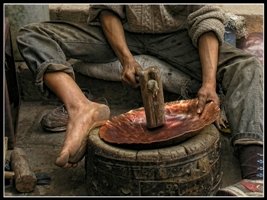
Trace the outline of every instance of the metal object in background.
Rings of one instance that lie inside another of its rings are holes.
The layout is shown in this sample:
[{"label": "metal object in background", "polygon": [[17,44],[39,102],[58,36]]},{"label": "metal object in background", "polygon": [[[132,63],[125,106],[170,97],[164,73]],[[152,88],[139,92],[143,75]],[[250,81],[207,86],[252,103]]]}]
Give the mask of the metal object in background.
[{"label": "metal object in background", "polygon": [[10,33],[10,25],[8,19],[9,18],[5,18],[5,73],[5,78],[4,76],[5,85],[5,134],[8,138],[8,147],[9,149],[13,149],[15,144],[15,136],[17,129],[18,120],[20,103],[20,95],[19,90],[15,65],[12,48],[12,43]]}]

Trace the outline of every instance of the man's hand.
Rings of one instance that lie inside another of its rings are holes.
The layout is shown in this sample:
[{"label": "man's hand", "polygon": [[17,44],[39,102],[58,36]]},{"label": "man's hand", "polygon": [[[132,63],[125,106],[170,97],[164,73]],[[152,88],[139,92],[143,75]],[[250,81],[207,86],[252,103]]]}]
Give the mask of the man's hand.
[{"label": "man's hand", "polygon": [[213,88],[215,87],[207,86],[202,86],[198,92],[197,96],[198,98],[198,103],[197,112],[198,114],[202,113],[207,102],[213,101],[217,106],[220,106],[220,101],[215,89]]},{"label": "man's hand", "polygon": [[[197,97],[198,95],[198,100],[197,113],[201,115],[205,115],[206,113],[203,112],[205,108],[205,106],[208,102],[213,101],[216,105],[216,106],[220,107],[220,100],[218,96],[214,87],[210,86],[202,86],[198,92]],[[218,117],[215,121],[215,123],[216,127],[220,129],[222,125],[225,129],[226,127],[226,125],[224,123],[223,118],[222,120],[220,113]]]},{"label": "man's hand", "polygon": [[130,85],[135,88],[139,86],[138,76],[138,72],[142,69],[139,63],[134,59],[132,61],[128,61],[123,63],[122,76],[122,81]]}]

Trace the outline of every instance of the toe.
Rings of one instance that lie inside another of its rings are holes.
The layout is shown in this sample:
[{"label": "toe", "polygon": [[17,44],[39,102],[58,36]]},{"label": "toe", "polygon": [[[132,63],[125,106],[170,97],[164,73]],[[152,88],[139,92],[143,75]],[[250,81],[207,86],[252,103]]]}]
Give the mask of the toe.
[{"label": "toe", "polygon": [[68,163],[69,157],[69,153],[66,149],[66,151],[62,151],[56,160],[55,164],[60,167],[66,167],[64,166]]}]

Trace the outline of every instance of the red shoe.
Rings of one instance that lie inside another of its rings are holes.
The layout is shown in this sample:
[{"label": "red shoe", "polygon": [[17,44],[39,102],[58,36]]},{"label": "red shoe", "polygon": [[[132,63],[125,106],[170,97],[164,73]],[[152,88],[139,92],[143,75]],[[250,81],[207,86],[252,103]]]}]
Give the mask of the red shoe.
[{"label": "red shoe", "polygon": [[218,190],[216,194],[216,196],[253,196],[257,197],[259,196],[263,196],[263,180],[254,180],[244,179],[239,182],[235,184]]}]

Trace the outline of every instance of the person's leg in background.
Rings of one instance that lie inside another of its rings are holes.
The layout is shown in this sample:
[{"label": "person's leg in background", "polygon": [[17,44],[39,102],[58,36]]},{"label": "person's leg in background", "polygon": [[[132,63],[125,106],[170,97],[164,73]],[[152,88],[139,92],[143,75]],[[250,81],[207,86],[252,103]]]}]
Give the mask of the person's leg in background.
[{"label": "person's leg in background", "polygon": [[218,191],[217,195],[226,196],[263,196],[263,67],[257,58],[231,46],[225,44],[221,49],[218,71],[218,80],[222,82],[222,87],[225,92],[224,106],[231,130],[232,137],[231,142],[234,147],[235,151],[240,163],[242,180],[234,185],[222,189]]}]

